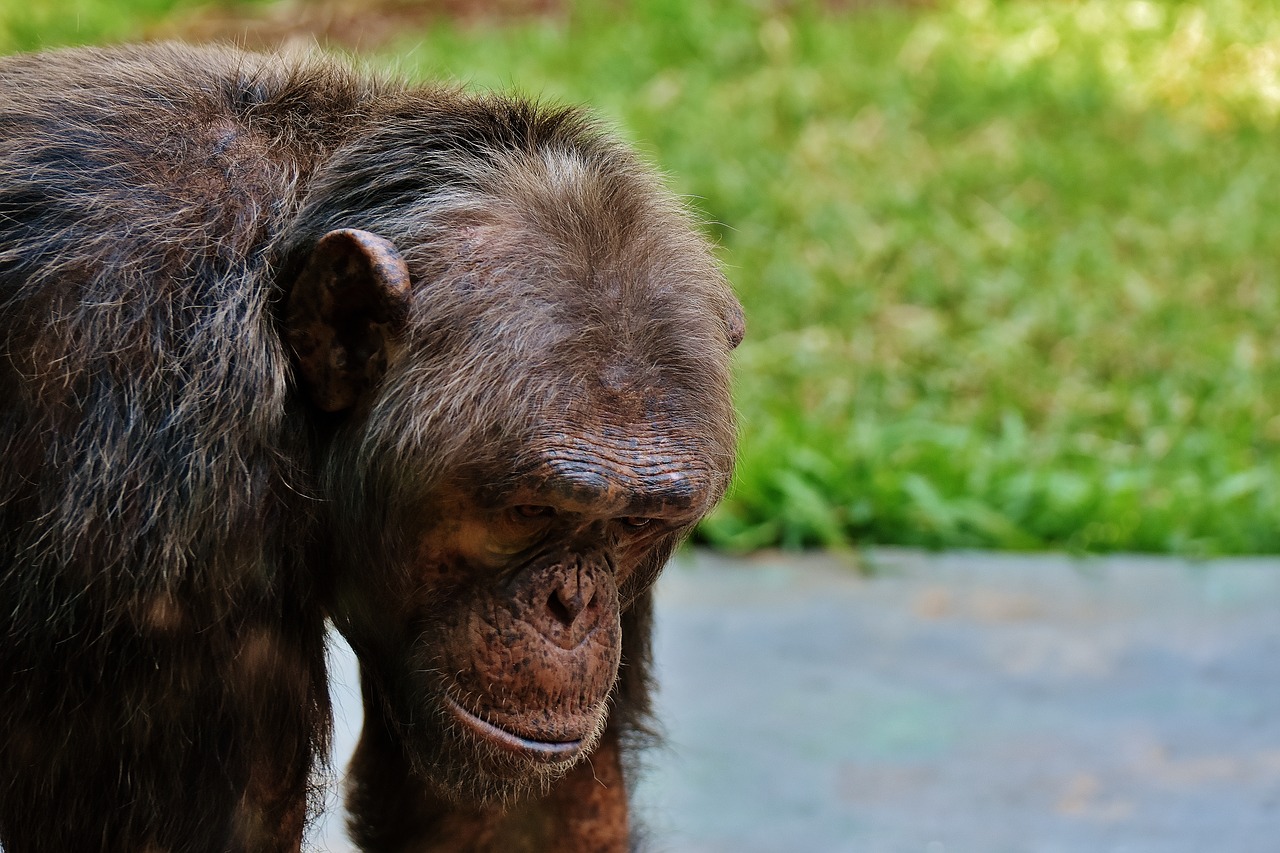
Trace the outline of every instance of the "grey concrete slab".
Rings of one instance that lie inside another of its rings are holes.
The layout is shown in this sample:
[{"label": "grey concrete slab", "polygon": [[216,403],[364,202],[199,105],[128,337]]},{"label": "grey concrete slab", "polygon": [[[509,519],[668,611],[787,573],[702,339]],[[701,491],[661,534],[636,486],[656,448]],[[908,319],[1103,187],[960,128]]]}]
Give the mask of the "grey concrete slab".
[{"label": "grey concrete slab", "polygon": [[[1200,564],[1149,558],[1092,559],[876,550],[861,567],[833,556],[766,556],[737,561],[699,552],[678,560],[661,580],[656,646],[667,746],[652,754],[635,798],[653,850],[680,853],[803,851],[920,851],[924,853],[1122,853],[1275,853],[1280,842],[1280,560],[1233,560]],[[338,663],[339,753],[353,743],[359,712],[350,662]],[[318,828],[319,849],[346,851],[336,812]]]}]

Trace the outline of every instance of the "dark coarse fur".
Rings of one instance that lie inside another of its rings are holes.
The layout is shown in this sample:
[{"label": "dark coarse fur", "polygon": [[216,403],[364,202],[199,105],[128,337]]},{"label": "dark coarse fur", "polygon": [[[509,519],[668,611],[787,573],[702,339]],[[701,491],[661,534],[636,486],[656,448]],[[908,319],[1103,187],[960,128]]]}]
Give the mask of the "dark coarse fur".
[{"label": "dark coarse fur", "polygon": [[[77,50],[0,60],[0,740],[0,840],[8,852],[297,850],[309,780],[329,741],[323,633],[342,567],[383,559],[405,527],[398,513],[459,471],[503,471],[530,438],[531,413],[591,412],[593,374],[609,369],[698,407],[680,428],[702,437],[710,505],[723,492],[733,460],[725,339],[739,335],[736,307],[704,245],[649,173],[575,111],[370,79],[326,60],[277,58],[171,45],[103,51]],[[301,394],[281,327],[287,290],[321,236],[340,227],[372,231],[400,247],[415,286],[408,330],[379,390],[350,413],[321,413]],[[648,587],[683,529],[659,545],[627,589],[622,676],[613,696],[623,737],[643,730],[648,706]],[[520,259],[520,270],[470,259],[467,240],[484,239]],[[668,270],[636,280],[617,271]]]}]

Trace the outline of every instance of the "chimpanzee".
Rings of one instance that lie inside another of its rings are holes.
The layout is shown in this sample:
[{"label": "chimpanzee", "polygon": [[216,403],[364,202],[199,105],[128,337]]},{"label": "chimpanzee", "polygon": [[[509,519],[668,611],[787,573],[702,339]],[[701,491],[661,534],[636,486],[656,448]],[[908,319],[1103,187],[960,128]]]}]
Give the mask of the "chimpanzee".
[{"label": "chimpanzee", "polygon": [[8,853],[298,851],[331,726],[325,666],[326,619],[346,637],[360,660],[366,723],[350,772],[351,832],[367,851],[618,851],[629,845],[623,751],[648,733],[650,588],[675,546],[725,493],[736,451],[728,367],[744,318],[703,237],[651,169],[578,110],[375,77],[331,59],[164,45],[48,52],[0,59],[0,840]]}]

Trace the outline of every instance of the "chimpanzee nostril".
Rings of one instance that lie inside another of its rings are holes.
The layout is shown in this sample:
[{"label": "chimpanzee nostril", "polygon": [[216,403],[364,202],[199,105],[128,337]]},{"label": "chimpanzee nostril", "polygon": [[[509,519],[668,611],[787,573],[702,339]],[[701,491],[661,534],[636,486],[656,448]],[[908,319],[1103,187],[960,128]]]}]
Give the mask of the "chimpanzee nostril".
[{"label": "chimpanzee nostril", "polygon": [[547,602],[548,608],[557,621],[566,627],[570,627],[576,619],[576,614],[571,611],[569,605],[562,599],[563,589],[556,589],[551,594]]},{"label": "chimpanzee nostril", "polygon": [[591,604],[594,596],[594,584],[583,577],[582,573],[578,572],[566,579],[553,590],[547,601],[548,609],[557,621],[567,628],[572,627],[579,617]]}]

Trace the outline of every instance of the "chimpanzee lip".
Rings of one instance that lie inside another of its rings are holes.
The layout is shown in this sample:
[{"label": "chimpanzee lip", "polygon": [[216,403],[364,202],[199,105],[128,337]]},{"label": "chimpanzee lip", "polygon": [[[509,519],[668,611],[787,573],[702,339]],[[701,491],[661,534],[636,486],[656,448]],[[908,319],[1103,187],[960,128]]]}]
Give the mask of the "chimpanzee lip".
[{"label": "chimpanzee lip", "polygon": [[458,721],[486,741],[510,751],[536,755],[549,760],[562,759],[571,756],[582,748],[583,742],[582,738],[562,741],[548,741],[533,739],[517,734],[490,722],[464,707],[450,696],[445,695],[444,704]]}]

